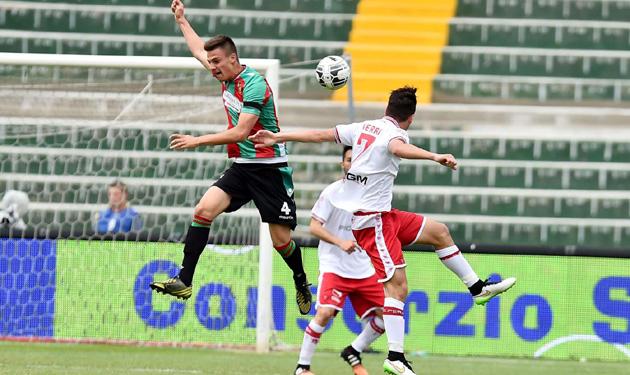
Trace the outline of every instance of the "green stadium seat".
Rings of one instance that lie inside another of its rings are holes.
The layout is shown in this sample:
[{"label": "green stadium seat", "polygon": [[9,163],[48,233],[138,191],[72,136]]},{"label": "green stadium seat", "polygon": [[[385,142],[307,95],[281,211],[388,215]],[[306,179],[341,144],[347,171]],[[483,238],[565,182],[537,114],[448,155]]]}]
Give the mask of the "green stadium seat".
[{"label": "green stadium seat", "polygon": [[601,162],[605,162],[606,152],[606,143],[599,141],[582,141],[577,143],[577,149],[578,153],[576,158],[574,158],[574,161]]},{"label": "green stadium seat", "polygon": [[20,53],[25,52],[27,51],[23,51],[22,40],[23,39],[17,38],[0,38],[0,52],[5,52]]},{"label": "green stadium seat", "polygon": [[[163,43],[153,42],[133,42],[132,45],[132,54],[139,56],[162,56],[164,51]],[[120,45],[122,44],[122,49],[126,48],[125,44],[116,42],[115,41],[116,45],[114,47],[112,52],[117,50],[122,52],[120,49]]]},{"label": "green stadium seat", "polygon": [[553,101],[569,101],[571,102],[576,101],[575,85],[570,83],[555,83],[547,85],[547,99]]},{"label": "green stadium seat", "polygon": [[263,17],[255,17],[251,22],[251,29],[249,33],[245,33],[245,36],[251,38],[253,37],[263,39],[272,39],[277,38],[280,33],[280,25],[281,21],[277,18]]},{"label": "green stadium seat", "polygon": [[606,19],[612,21],[626,21],[624,22],[630,21],[630,5],[627,1],[621,0],[611,1],[607,2],[608,7],[608,11]]},{"label": "green stadium seat", "polygon": [[[532,10],[531,15],[526,15],[530,18],[551,19],[564,19],[564,1],[560,0],[548,0],[546,1],[534,1],[532,4]],[[517,18],[527,16],[524,14],[520,14],[522,15],[517,15]]]},{"label": "green stadium seat", "polygon": [[50,39],[42,39],[37,38],[33,39],[27,39],[28,53],[56,53],[57,51],[58,42],[54,40]]},{"label": "green stadium seat", "polygon": [[540,225],[530,224],[510,224],[508,227],[508,240],[510,243],[524,245],[539,245],[541,240],[541,229]]},{"label": "green stadium seat", "polygon": [[519,215],[518,210],[518,197],[514,196],[502,195],[490,195],[487,199],[487,210],[483,214],[491,215],[496,216],[514,216]]},{"label": "green stadium seat", "polygon": [[578,27],[573,26],[569,27],[561,27],[562,36],[562,40],[561,47],[569,49],[582,49],[589,48],[588,46],[595,44],[594,35],[595,29],[591,27]]},{"label": "green stadium seat", "polygon": [[541,143],[541,148],[540,160],[559,161],[566,161],[571,160],[571,142],[558,140],[559,141],[545,141]]},{"label": "green stadium seat", "polygon": [[472,73],[481,74],[508,75],[515,72],[510,72],[510,56],[506,54],[484,53],[479,56],[479,66],[476,71],[473,69]]},{"label": "green stadium seat", "polygon": [[476,243],[494,243],[501,242],[502,235],[502,224],[496,223],[472,223],[472,228],[473,236],[472,241]]},{"label": "green stadium seat", "polygon": [[526,169],[521,167],[497,167],[496,170],[495,183],[495,187],[506,188],[521,188],[525,187]]},{"label": "green stadium seat", "polygon": [[485,167],[469,166],[459,168],[458,171],[458,186],[476,186],[485,187],[489,186],[489,169]]},{"label": "green stadium seat", "polygon": [[450,222],[446,223],[452,238],[456,239],[456,241],[469,241],[473,240],[471,238],[467,238],[466,234],[466,224],[462,223]]},{"label": "green stadium seat", "polygon": [[[305,56],[306,48],[298,48],[290,46],[277,46],[273,48],[274,53],[273,57],[281,60],[283,64],[287,64],[292,63],[301,62],[306,60]],[[302,68],[302,66],[299,67]]]},{"label": "green stadium seat", "polygon": [[[413,203],[414,197],[413,195],[405,193],[397,193],[393,194],[392,207],[410,212],[415,210],[411,208]],[[309,209],[312,207],[308,207]]]},{"label": "green stadium seat", "polygon": [[524,139],[525,140],[517,139],[506,139],[506,158],[512,160],[534,160],[535,146],[536,141]]},{"label": "green stadium seat", "polygon": [[449,27],[449,45],[458,46],[474,46],[483,45],[482,36],[482,26],[473,24],[451,24]]},{"label": "green stadium seat", "polygon": [[456,15],[459,17],[486,17],[486,0],[458,0],[457,4],[457,8]]},{"label": "green stadium seat", "polygon": [[214,22],[216,23],[216,27],[214,30],[210,30],[211,32],[225,34],[229,35],[235,38],[244,37],[245,35],[245,18],[237,16],[221,16],[219,17],[215,17]]},{"label": "green stadium seat", "polygon": [[[179,28],[174,21],[172,14],[148,14],[139,16],[140,20],[144,19],[145,20],[138,25],[138,33],[146,35],[154,35],[177,36],[181,35]],[[199,30],[203,30],[204,26],[208,24],[208,18],[203,16],[196,15],[188,20],[189,22],[199,28]]]},{"label": "green stadium seat", "polygon": [[585,226],[584,231],[584,245],[587,246],[602,248],[603,247],[610,247],[613,242],[614,236],[615,228],[611,226]]},{"label": "green stadium seat", "polygon": [[417,212],[422,213],[438,213],[442,214],[451,212],[446,210],[446,204],[447,196],[442,195],[422,194],[418,194],[414,196],[415,200],[415,208]]},{"label": "green stadium seat", "polygon": [[440,165],[428,164],[424,164],[421,166],[422,170],[422,176],[421,181],[415,182],[418,184],[435,186],[433,185],[443,185],[448,186],[453,185],[453,172],[451,170]]},{"label": "green stadium seat", "polygon": [[31,9],[6,9],[4,14],[4,24],[1,24],[3,28],[7,29],[28,30],[36,30],[35,25],[35,10]]},{"label": "green stadium seat", "polygon": [[433,86],[433,96],[445,96],[466,97],[466,91],[465,87],[466,85],[464,81],[454,80],[434,79],[432,84]]},{"label": "green stadium seat", "polygon": [[527,197],[523,199],[523,209],[522,216],[543,217],[555,217],[554,206],[554,199],[549,197]]},{"label": "green stadium seat", "polygon": [[396,184],[405,185],[413,185],[417,184],[416,177],[416,171],[418,167],[412,164],[406,163],[400,164],[400,169],[396,179]]},{"label": "green stadium seat", "polygon": [[62,40],[62,46],[61,44],[62,53],[67,54],[84,54],[89,55],[93,53],[92,47],[92,43],[88,40]]},{"label": "green stadium seat", "polygon": [[[120,12],[112,12],[110,15],[110,25],[109,29],[106,28],[103,30],[109,33],[123,34],[127,34],[134,35],[139,33],[140,17],[140,13]],[[97,32],[95,30],[90,32]]]},{"label": "green stadium seat", "polygon": [[69,31],[83,33],[100,33],[105,32],[114,33],[105,21],[110,13],[94,11],[77,11],[75,14],[75,23],[65,31]]},{"label": "green stadium seat", "polygon": [[482,206],[481,202],[482,200],[481,196],[477,195],[454,195],[451,199],[450,209],[449,213],[455,214],[470,215],[476,215],[481,214]]},{"label": "green stadium seat", "polygon": [[547,243],[546,241],[545,245],[558,246],[569,246],[578,244],[578,229],[576,226],[562,225],[553,225],[548,227]]},{"label": "green stadium seat", "polygon": [[480,81],[472,82],[471,87],[471,96],[481,98],[497,98],[501,97],[502,84],[500,82]]},{"label": "green stadium seat", "polygon": [[582,100],[609,102],[615,101],[615,85],[612,83],[587,83],[582,86]]},{"label": "green stadium seat", "polygon": [[280,30],[279,38],[287,38],[301,40],[310,40],[319,38],[324,39],[323,35],[321,35],[321,32],[316,34],[317,29],[315,20],[306,18],[292,18],[286,20],[285,30]]},{"label": "green stadium seat", "polygon": [[613,170],[606,173],[607,183],[606,188],[612,190],[627,190],[630,186],[630,171],[622,171]]},{"label": "green stadium seat", "polygon": [[599,47],[596,45],[591,48],[599,48],[607,50],[628,50],[630,47],[630,30],[626,29],[605,27],[600,29],[601,36],[598,41]]},{"label": "green stadium seat", "polygon": [[581,0],[579,1],[572,1],[568,2],[569,10],[570,19],[593,20],[603,19],[603,1],[595,0]]},{"label": "green stadium seat", "polygon": [[569,189],[580,189],[595,190],[599,189],[599,170],[569,170]]},{"label": "green stadium seat", "polygon": [[516,71],[510,73],[515,75],[534,76],[545,76],[550,74],[547,72],[546,61],[546,57],[541,55],[517,55],[515,58],[516,67]]},{"label": "green stadium seat", "polygon": [[508,83],[509,97],[512,99],[521,99],[533,101],[538,101],[540,94],[540,85],[536,82],[516,82],[512,83]]},{"label": "green stadium seat", "polygon": [[469,155],[463,155],[467,158],[478,159],[497,159],[501,157],[499,154],[500,146],[500,139],[481,139],[471,138],[469,146]]},{"label": "green stadium seat", "polygon": [[456,158],[461,157],[464,153],[464,140],[461,138],[448,138],[444,137],[444,138],[441,137],[437,139],[437,149],[431,151],[439,153],[448,153],[453,154]]},{"label": "green stadium seat", "polygon": [[168,44],[167,51],[168,51],[167,56],[175,56],[186,57],[190,57],[190,51],[185,43],[175,43],[171,44]]},{"label": "green stadium seat", "polygon": [[494,3],[494,7],[492,9],[492,13],[487,15],[498,18],[521,18],[524,12],[525,3],[519,0],[499,0]]},{"label": "green stadium seat", "polygon": [[560,199],[560,214],[562,217],[583,218],[589,218],[594,216],[592,210],[591,203],[591,199],[581,198],[557,198]]},{"label": "green stadium seat", "polygon": [[472,66],[473,58],[472,54],[468,53],[452,52],[443,52],[442,57],[442,61],[441,72],[447,74],[470,74],[472,71]]},{"label": "green stadium seat", "polygon": [[562,180],[562,169],[540,168],[534,168],[533,173],[533,177],[532,188],[541,189],[563,189]]},{"label": "green stadium seat", "polygon": [[556,33],[556,27],[544,26],[528,26],[524,28],[524,38],[526,46],[532,48],[553,48],[557,46],[556,39],[555,41]]},{"label": "green stadium seat", "polygon": [[612,143],[612,155],[610,161],[617,162],[630,162],[630,143]]},{"label": "green stadium seat", "polygon": [[517,26],[506,24],[492,24],[487,26],[487,39],[484,44],[488,46],[506,46],[515,47],[519,46],[520,42],[519,33],[519,27]]},{"label": "green stadium seat", "polygon": [[560,77],[588,77],[587,72],[584,71],[584,66],[583,57],[577,56],[553,56],[553,68],[549,75]]},{"label": "green stadium seat", "polygon": [[626,199],[599,199],[597,205],[597,217],[602,218],[612,218],[627,219],[630,215],[630,201]]},{"label": "green stadium seat", "polygon": [[[621,61],[619,58],[611,57],[590,57],[592,58],[587,58],[590,64],[590,68],[587,75],[591,78],[617,78],[621,76]],[[611,92],[605,100],[613,100],[613,86],[614,85],[610,84],[605,87]]]}]

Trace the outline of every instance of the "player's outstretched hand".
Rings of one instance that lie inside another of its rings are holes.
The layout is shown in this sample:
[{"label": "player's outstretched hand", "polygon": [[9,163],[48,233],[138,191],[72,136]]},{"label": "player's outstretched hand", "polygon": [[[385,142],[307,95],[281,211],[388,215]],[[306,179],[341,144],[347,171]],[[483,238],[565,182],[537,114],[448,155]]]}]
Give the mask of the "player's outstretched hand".
[{"label": "player's outstretched hand", "polygon": [[275,134],[267,130],[259,130],[256,134],[249,136],[248,139],[255,143],[255,148],[259,148],[268,147],[273,145],[277,142]]},{"label": "player's outstretched hand", "polygon": [[199,146],[199,141],[196,137],[189,135],[178,134],[174,134],[170,136],[170,149],[174,150],[178,150],[191,149]]},{"label": "player's outstretched hand", "polygon": [[184,6],[181,0],[173,0],[171,4],[171,10],[175,17],[175,20],[178,22],[184,19]]},{"label": "player's outstretched hand", "polygon": [[457,170],[457,161],[452,154],[437,154],[436,157],[435,161],[453,170]]}]

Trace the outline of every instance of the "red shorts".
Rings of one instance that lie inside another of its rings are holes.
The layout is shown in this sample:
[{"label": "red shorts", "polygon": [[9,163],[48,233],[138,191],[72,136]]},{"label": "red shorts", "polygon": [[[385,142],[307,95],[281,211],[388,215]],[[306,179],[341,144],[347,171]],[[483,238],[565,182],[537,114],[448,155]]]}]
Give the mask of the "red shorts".
[{"label": "red shorts", "polygon": [[355,279],[345,278],[332,273],[324,273],[320,275],[317,296],[317,306],[330,307],[338,311],[342,310],[347,296],[349,298],[355,311],[360,318],[367,316],[373,311],[383,307],[384,301],[384,290],[382,285],[378,283],[376,275],[362,279]]},{"label": "red shorts", "polygon": [[420,236],[424,227],[425,221],[423,215],[393,209],[387,212],[369,214],[357,213],[353,216],[353,234],[358,243],[367,253],[370,257],[377,274],[379,282],[385,282],[391,278],[396,268],[402,268],[406,266],[401,247],[415,243]]}]

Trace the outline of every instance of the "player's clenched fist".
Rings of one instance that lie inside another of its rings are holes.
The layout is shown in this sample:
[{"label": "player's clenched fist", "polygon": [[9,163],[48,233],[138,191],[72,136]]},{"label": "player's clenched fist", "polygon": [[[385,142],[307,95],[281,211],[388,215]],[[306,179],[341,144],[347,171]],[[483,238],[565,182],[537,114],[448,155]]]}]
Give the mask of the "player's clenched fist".
[{"label": "player's clenched fist", "polygon": [[435,160],[437,162],[451,169],[456,170],[457,168],[457,161],[452,154],[437,154]]},{"label": "player's clenched fist", "polygon": [[171,10],[175,17],[176,21],[181,21],[184,17],[184,6],[181,0],[173,0],[171,4]]},{"label": "player's clenched fist", "polygon": [[255,143],[255,148],[259,148],[272,146],[277,142],[275,134],[267,130],[260,130],[255,134],[247,138]]},{"label": "player's clenched fist", "polygon": [[176,134],[170,135],[170,149],[177,150],[189,149],[194,148],[199,146],[198,138],[190,135]]}]

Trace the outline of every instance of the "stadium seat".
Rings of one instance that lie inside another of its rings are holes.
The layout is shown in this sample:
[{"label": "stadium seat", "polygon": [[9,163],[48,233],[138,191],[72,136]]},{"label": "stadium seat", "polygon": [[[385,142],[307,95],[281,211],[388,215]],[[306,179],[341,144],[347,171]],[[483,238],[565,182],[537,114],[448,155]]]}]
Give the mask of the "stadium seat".
[{"label": "stadium seat", "polygon": [[574,189],[580,189],[595,190],[599,189],[599,170],[571,170],[569,173],[569,188]]},{"label": "stadium seat", "polygon": [[462,156],[473,159],[498,159],[502,157],[499,155],[500,149],[500,139],[478,139],[472,138],[469,142],[468,150],[469,150],[468,154],[462,153]]},{"label": "stadium seat", "polygon": [[518,46],[524,47],[545,48],[553,48],[558,47],[558,43],[556,43],[556,39],[557,27],[549,26],[523,26],[524,38],[523,36],[524,43]]},{"label": "stadium seat", "polygon": [[489,176],[490,172],[488,168],[482,167],[471,166],[460,168],[455,174],[457,177],[457,186],[473,186],[486,187],[490,186]]},{"label": "stadium seat", "polygon": [[592,202],[590,199],[580,198],[559,198],[560,206],[560,214],[562,217],[583,218],[588,218],[593,217],[592,206]]},{"label": "stadium seat", "polygon": [[601,248],[611,246],[614,240],[614,236],[615,228],[611,226],[585,226],[584,231],[584,244],[585,246]]},{"label": "stadium seat", "polygon": [[509,242],[511,243],[523,245],[523,244],[532,245],[537,245],[541,238],[541,226],[533,224],[512,224],[508,226],[508,234]]},{"label": "stadium seat", "polygon": [[607,172],[607,177],[606,175],[607,183],[606,188],[610,190],[628,190],[628,187],[630,187],[630,171],[619,171],[613,170]]},{"label": "stadium seat", "polygon": [[526,185],[526,168],[520,167],[512,167],[500,166],[496,168],[495,182],[494,187],[507,188],[512,188],[531,187]]},{"label": "stadium seat", "polygon": [[541,189],[562,189],[563,187],[562,169],[542,168],[534,168],[533,173],[532,188]]},{"label": "stadium seat", "polygon": [[555,199],[547,197],[528,197],[523,199],[523,207],[522,216],[545,217],[555,217],[554,200]]},{"label": "stadium seat", "polygon": [[555,225],[547,227],[547,240],[545,243],[541,243],[540,245],[565,246],[577,245],[579,241],[578,227],[574,226],[566,225]]},{"label": "stadium seat", "polygon": [[498,243],[502,242],[502,224],[498,223],[472,223],[472,242],[477,243]]},{"label": "stadium seat", "polygon": [[518,205],[519,198],[515,196],[503,195],[491,195],[487,197],[487,209],[484,214],[495,216],[517,216],[521,214],[518,211]]},{"label": "stadium seat", "polygon": [[453,195],[450,200],[450,209],[449,213],[455,214],[470,215],[476,215],[481,214],[482,208],[482,200],[481,196],[477,195]]}]

